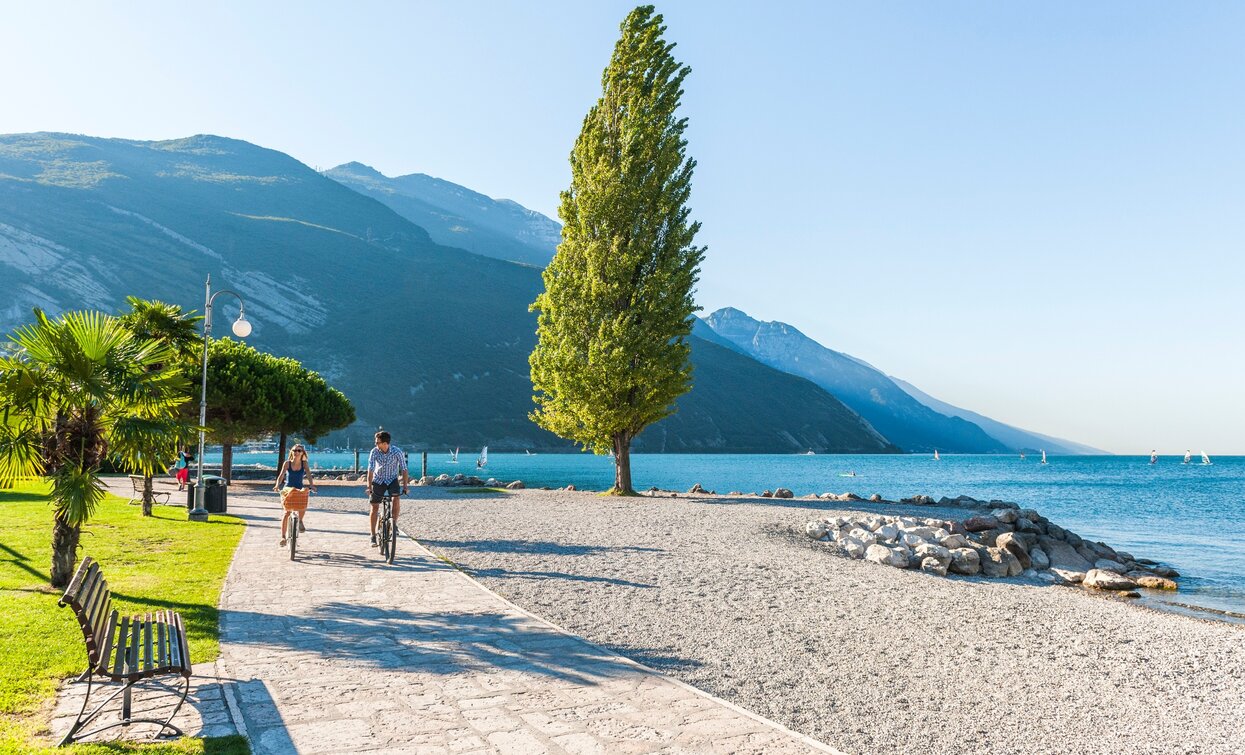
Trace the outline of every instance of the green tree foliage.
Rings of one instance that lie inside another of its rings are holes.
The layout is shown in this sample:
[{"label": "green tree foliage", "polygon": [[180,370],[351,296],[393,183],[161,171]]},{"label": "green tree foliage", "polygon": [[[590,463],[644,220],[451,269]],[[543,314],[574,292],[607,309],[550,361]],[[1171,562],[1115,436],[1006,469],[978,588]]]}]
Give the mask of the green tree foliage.
[{"label": "green tree foliage", "polygon": [[[197,328],[203,318],[176,305],[154,300],[145,300],[128,295],[129,310],[119,316],[120,323],[141,339],[155,340],[168,346],[174,355],[174,363],[189,376],[197,377],[202,341]],[[195,418],[191,415],[195,403],[190,395],[182,407],[181,423],[174,434],[156,440],[156,445],[146,451],[149,456],[167,461],[175,457],[181,443],[188,441],[195,431]],[[144,516],[151,516],[154,502],[153,473],[144,473],[142,512]],[[130,469],[138,474],[142,471]]]},{"label": "green tree foliage", "polygon": [[613,453],[616,467],[615,494],[633,494],[629,457],[631,440],[648,426],[673,413],[675,400],[691,388],[690,335],[695,306],[692,295],[705,249],[692,243],[700,225],[689,221],[688,201],[695,161],[686,155],[686,119],[676,117],[684,80],[690,72],[670,55],[675,45],[664,40],[665,27],[651,5],[636,8],[621,25],[621,36],[602,78],[603,94],[587,115],[571,156],[572,186],[561,195],[562,242],[544,274],[545,289],[532,306],[538,315],[538,343],[529,360],[538,408],[530,415],[537,424],[599,454]]},{"label": "green tree foliage", "polygon": [[222,476],[231,477],[232,446],[247,439],[277,433],[282,435],[282,447],[289,434],[299,435],[312,442],[321,435],[351,424],[355,418],[354,407],[341,392],[333,388],[318,374],[305,368],[296,360],[260,352],[246,344],[224,338],[211,341],[208,358],[207,425],[211,437],[223,447]]},{"label": "green tree foliage", "polygon": [[150,476],[164,461],[149,452],[176,429],[176,416],[188,393],[185,378],[175,365],[175,354],[166,344],[138,337],[113,317],[97,312],[71,312],[54,319],[35,309],[35,323],[18,329],[10,337],[10,347],[0,359],[0,487],[9,487],[21,480],[44,475],[50,477],[54,512],[51,579],[53,587],[65,587],[73,573],[81,529],[105,494],[98,475],[107,458]]}]

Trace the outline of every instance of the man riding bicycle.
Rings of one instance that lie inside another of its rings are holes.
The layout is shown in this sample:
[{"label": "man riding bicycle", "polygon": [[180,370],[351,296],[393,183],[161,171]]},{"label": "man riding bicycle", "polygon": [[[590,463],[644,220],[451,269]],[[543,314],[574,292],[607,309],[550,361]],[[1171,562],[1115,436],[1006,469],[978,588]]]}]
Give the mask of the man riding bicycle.
[{"label": "man riding bicycle", "polygon": [[377,530],[378,508],[383,496],[387,493],[391,496],[392,520],[396,528],[400,509],[400,497],[409,491],[409,476],[405,455],[402,450],[391,445],[391,435],[386,430],[375,433],[375,447],[369,452],[366,480],[366,486],[370,493],[371,510],[370,515],[371,546],[378,547]]}]

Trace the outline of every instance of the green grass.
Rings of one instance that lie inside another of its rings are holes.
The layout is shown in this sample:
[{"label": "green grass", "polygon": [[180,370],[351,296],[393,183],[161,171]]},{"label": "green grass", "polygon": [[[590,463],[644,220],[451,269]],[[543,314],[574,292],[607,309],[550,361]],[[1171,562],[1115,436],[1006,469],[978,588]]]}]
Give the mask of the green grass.
[{"label": "green grass", "polygon": [[[56,605],[60,592],[49,587],[52,515],[44,484],[37,484],[0,492],[0,753],[38,751],[47,732],[48,716],[60,680],[80,673],[86,667],[83,637],[71,610]],[[79,558],[86,554],[99,561],[112,591],[113,606],[123,613],[166,607],[180,612],[186,624],[192,662],[198,666],[218,657],[218,599],[225,575],[245,524],[235,517],[213,515],[207,524],[188,522],[183,508],[156,506],[153,518],[142,518],[140,508],[110,495],[83,530]],[[244,753],[249,751],[243,738],[228,737],[211,740],[188,739],[156,745],[117,744],[81,745],[56,752],[89,753],[139,752],[196,753]]]},{"label": "green grass", "polygon": [[450,488],[449,492],[456,494],[508,494],[511,492],[503,488],[479,487],[468,487],[464,488]]}]

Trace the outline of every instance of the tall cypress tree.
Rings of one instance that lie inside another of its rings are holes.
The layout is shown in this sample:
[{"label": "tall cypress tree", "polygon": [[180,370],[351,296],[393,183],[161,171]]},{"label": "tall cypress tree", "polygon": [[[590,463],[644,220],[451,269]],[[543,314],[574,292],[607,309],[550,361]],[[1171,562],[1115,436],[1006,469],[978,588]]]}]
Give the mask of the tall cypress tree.
[{"label": "tall cypress tree", "polygon": [[673,43],[665,42],[663,20],[650,5],[633,10],[621,25],[621,36],[602,78],[603,94],[587,115],[570,157],[572,172],[571,188],[561,194],[562,241],[544,275],[545,290],[531,306],[538,314],[538,343],[530,358],[537,408],[530,417],[541,426],[596,453],[614,455],[616,475],[612,494],[633,495],[630,465],[630,443],[646,427],[675,412],[674,401],[691,388],[690,336],[694,311],[693,291],[705,249],[692,244],[701,224],[689,221],[688,201],[695,161],[686,155],[686,118],[675,117],[690,69],[672,58]]}]

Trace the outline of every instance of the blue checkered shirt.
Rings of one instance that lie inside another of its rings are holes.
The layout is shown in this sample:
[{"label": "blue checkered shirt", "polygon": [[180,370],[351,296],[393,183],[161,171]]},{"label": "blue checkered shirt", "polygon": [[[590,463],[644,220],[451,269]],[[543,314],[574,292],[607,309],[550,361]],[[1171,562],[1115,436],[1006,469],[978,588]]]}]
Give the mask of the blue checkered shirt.
[{"label": "blue checkered shirt", "polygon": [[385,453],[374,447],[370,452],[368,460],[368,468],[371,472],[373,483],[387,484],[397,479],[402,471],[407,469],[405,455],[401,449],[391,445],[389,451]]}]

